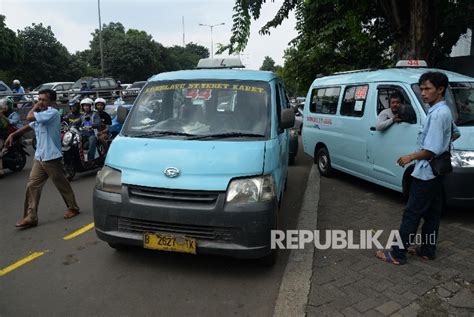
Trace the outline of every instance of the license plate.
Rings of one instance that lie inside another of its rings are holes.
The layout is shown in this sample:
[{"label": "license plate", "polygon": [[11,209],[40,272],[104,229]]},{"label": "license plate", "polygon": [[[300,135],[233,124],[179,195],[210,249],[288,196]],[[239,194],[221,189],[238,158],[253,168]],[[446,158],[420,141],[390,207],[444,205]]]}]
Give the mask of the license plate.
[{"label": "license plate", "polygon": [[196,240],[188,237],[181,236],[177,236],[172,234],[150,233],[144,233],[143,240],[143,244],[144,248],[149,249],[165,251],[178,252],[196,254]]}]

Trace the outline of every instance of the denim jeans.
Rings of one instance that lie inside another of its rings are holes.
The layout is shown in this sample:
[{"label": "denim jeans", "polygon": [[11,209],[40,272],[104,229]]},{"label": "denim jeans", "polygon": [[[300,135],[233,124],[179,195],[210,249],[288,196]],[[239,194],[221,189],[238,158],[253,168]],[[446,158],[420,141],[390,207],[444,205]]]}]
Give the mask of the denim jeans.
[{"label": "denim jeans", "polygon": [[[443,177],[438,176],[434,179],[426,181],[414,178],[411,185],[409,198],[401,222],[399,232],[405,249],[401,249],[396,246],[392,247],[392,255],[399,260],[406,261],[406,257],[407,249],[411,243],[421,242],[421,246],[420,250],[422,255],[430,257],[434,257],[436,252],[436,244],[438,237],[438,233],[442,209],[443,185]],[[417,231],[420,221],[423,217],[424,221],[421,234],[421,239],[416,239],[415,235]]]}]

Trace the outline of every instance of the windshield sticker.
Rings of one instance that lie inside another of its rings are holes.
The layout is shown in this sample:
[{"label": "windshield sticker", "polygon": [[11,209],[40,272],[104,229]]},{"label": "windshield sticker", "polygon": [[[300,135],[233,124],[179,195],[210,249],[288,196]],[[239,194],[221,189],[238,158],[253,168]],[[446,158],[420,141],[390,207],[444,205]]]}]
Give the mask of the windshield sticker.
[{"label": "windshield sticker", "polygon": [[368,90],[368,86],[360,86],[356,88],[355,97],[355,99],[361,100],[365,100]]},{"label": "windshield sticker", "polygon": [[363,110],[363,108],[364,100],[356,100],[354,107],[354,111],[358,111],[359,112]]},{"label": "windshield sticker", "polygon": [[235,91],[242,91],[260,93],[265,93],[265,89],[261,87],[248,85],[244,85],[223,83],[181,83],[179,84],[159,85],[146,88],[144,93],[152,93],[156,92],[173,90],[186,89],[199,89],[197,90],[206,89],[231,89]]},{"label": "windshield sticker", "polygon": [[194,100],[198,99],[203,100],[208,100],[211,98],[212,94],[212,89],[188,89],[185,96],[187,98]]}]

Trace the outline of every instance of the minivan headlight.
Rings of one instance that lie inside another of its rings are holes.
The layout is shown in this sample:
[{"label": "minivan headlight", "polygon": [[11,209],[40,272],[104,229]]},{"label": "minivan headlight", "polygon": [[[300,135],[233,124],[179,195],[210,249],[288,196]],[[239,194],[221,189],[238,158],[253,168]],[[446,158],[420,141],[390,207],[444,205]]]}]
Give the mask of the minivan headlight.
[{"label": "minivan headlight", "polygon": [[270,201],[275,198],[275,183],[273,177],[270,175],[256,177],[232,180],[227,191],[226,200],[227,203],[248,203]]},{"label": "minivan headlight", "polygon": [[121,171],[111,168],[105,165],[98,173],[96,179],[96,189],[99,190],[114,193],[121,193],[122,188],[121,177]]},{"label": "minivan headlight", "polygon": [[474,167],[474,151],[473,151],[452,150],[451,153],[451,162],[454,167]]}]

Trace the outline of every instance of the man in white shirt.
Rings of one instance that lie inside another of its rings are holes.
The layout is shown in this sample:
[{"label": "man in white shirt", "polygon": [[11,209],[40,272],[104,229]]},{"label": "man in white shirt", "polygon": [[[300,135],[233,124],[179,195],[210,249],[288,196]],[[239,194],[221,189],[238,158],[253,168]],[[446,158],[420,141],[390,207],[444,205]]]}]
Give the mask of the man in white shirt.
[{"label": "man in white shirt", "polygon": [[390,127],[394,123],[398,123],[402,121],[399,117],[399,111],[401,104],[402,97],[398,92],[394,92],[396,93],[391,94],[389,98],[390,108],[383,110],[378,116],[376,126],[376,131],[381,131],[385,130]]}]

